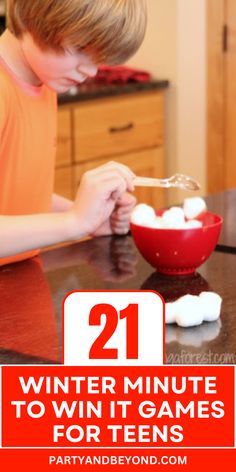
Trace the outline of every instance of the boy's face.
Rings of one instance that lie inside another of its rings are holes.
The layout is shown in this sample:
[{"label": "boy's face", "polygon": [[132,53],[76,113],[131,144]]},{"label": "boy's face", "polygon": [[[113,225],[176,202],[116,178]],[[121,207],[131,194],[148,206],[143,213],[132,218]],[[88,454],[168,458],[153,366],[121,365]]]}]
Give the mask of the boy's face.
[{"label": "boy's face", "polygon": [[63,54],[58,54],[52,51],[42,51],[35,43],[31,35],[26,34],[21,41],[21,46],[26,61],[31,70],[40,83],[43,83],[53,90],[58,93],[65,93],[73,86],[84,81],[89,77],[94,77],[97,72],[97,66],[85,52],[78,52],[71,50],[69,50]]}]

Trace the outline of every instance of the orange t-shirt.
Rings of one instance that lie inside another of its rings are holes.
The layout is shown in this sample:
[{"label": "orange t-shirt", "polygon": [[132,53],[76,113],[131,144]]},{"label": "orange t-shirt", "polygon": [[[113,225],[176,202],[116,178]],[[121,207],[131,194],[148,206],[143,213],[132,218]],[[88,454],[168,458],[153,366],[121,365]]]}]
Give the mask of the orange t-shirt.
[{"label": "orange t-shirt", "polygon": [[[54,167],[56,144],[56,94],[43,85],[38,87],[27,84],[18,79],[0,57],[0,215],[23,215],[50,212],[51,199],[53,191]],[[36,255],[39,251],[32,251],[5,258],[0,258],[0,265],[25,259]]]}]

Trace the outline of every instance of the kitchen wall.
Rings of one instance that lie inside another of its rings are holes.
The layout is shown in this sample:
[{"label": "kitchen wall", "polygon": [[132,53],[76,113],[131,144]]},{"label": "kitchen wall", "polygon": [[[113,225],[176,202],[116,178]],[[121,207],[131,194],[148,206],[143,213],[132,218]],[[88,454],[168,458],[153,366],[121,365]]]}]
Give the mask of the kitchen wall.
[{"label": "kitchen wall", "polygon": [[[178,172],[186,173],[195,177],[201,184],[200,194],[206,194],[206,0],[146,0],[148,7],[148,30],[143,44],[137,54],[129,61],[130,65],[147,69],[157,78],[168,78],[170,82],[170,87],[166,95],[166,134],[167,166],[166,171],[168,175]],[[176,201],[182,201],[183,197],[192,195],[177,191],[169,191],[169,203],[171,204]]]}]

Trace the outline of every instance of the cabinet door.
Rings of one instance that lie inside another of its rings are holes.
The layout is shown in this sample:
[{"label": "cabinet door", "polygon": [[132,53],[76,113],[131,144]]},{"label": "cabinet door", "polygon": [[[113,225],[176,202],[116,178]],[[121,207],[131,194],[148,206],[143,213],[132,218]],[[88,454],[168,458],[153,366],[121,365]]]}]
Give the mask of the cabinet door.
[{"label": "cabinet door", "polygon": [[[113,156],[112,160],[125,164],[133,170],[137,175],[144,176],[157,177],[161,178],[164,177],[164,158],[163,147],[128,154],[120,156]],[[164,207],[166,203],[165,190],[160,188],[138,187],[134,193],[139,203],[146,203],[151,205],[156,208]],[[108,159],[100,159],[95,161],[82,164],[75,167],[74,194],[78,186],[82,175],[86,171],[108,162]]]},{"label": "cabinet door", "polygon": [[72,199],[73,197],[73,187],[72,182],[73,184],[72,173],[72,167],[67,167],[63,168],[57,169],[55,171],[54,188],[54,192],[58,194],[67,198]]},{"label": "cabinet door", "polygon": [[224,96],[225,100],[225,106],[224,110],[225,116],[225,137],[224,143],[225,147],[224,149],[225,153],[224,158],[224,168],[225,188],[228,189],[236,187],[236,167],[235,163],[236,147],[236,111],[235,107],[236,91],[235,75],[236,73],[236,4],[235,0],[226,0],[226,10],[228,29],[228,50],[224,60],[226,81],[225,86],[225,92]]},{"label": "cabinet door", "polygon": [[60,166],[70,165],[72,160],[72,130],[71,109],[68,107],[59,107],[58,114],[57,144],[56,167],[62,167]]},{"label": "cabinet door", "polygon": [[138,151],[144,149],[157,147],[163,145],[163,136],[164,132],[163,125],[164,118],[163,103],[163,92],[155,91],[138,94],[108,98],[106,99],[92,100],[82,103],[74,107],[74,139],[75,151],[74,158],[77,163],[115,155]]},{"label": "cabinet door", "polygon": [[208,44],[208,68],[207,72],[208,80],[208,85],[207,96],[208,102],[207,106],[208,114],[207,130],[208,152],[207,160],[208,186],[209,193],[221,192],[221,191],[236,187],[236,168],[235,164],[236,144],[236,110],[235,106],[236,94],[236,83],[235,79],[236,69],[236,4],[235,0],[207,0],[208,18],[208,34],[207,38]]}]

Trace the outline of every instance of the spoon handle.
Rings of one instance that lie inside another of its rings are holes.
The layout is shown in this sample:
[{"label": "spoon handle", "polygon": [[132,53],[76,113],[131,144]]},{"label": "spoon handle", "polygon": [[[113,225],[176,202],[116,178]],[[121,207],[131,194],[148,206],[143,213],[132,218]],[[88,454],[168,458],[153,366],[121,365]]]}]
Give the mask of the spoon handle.
[{"label": "spoon handle", "polygon": [[172,183],[168,180],[170,179],[159,179],[157,178],[145,177],[138,176],[133,180],[134,186],[138,186],[155,187],[167,187],[165,188],[171,187]]}]

